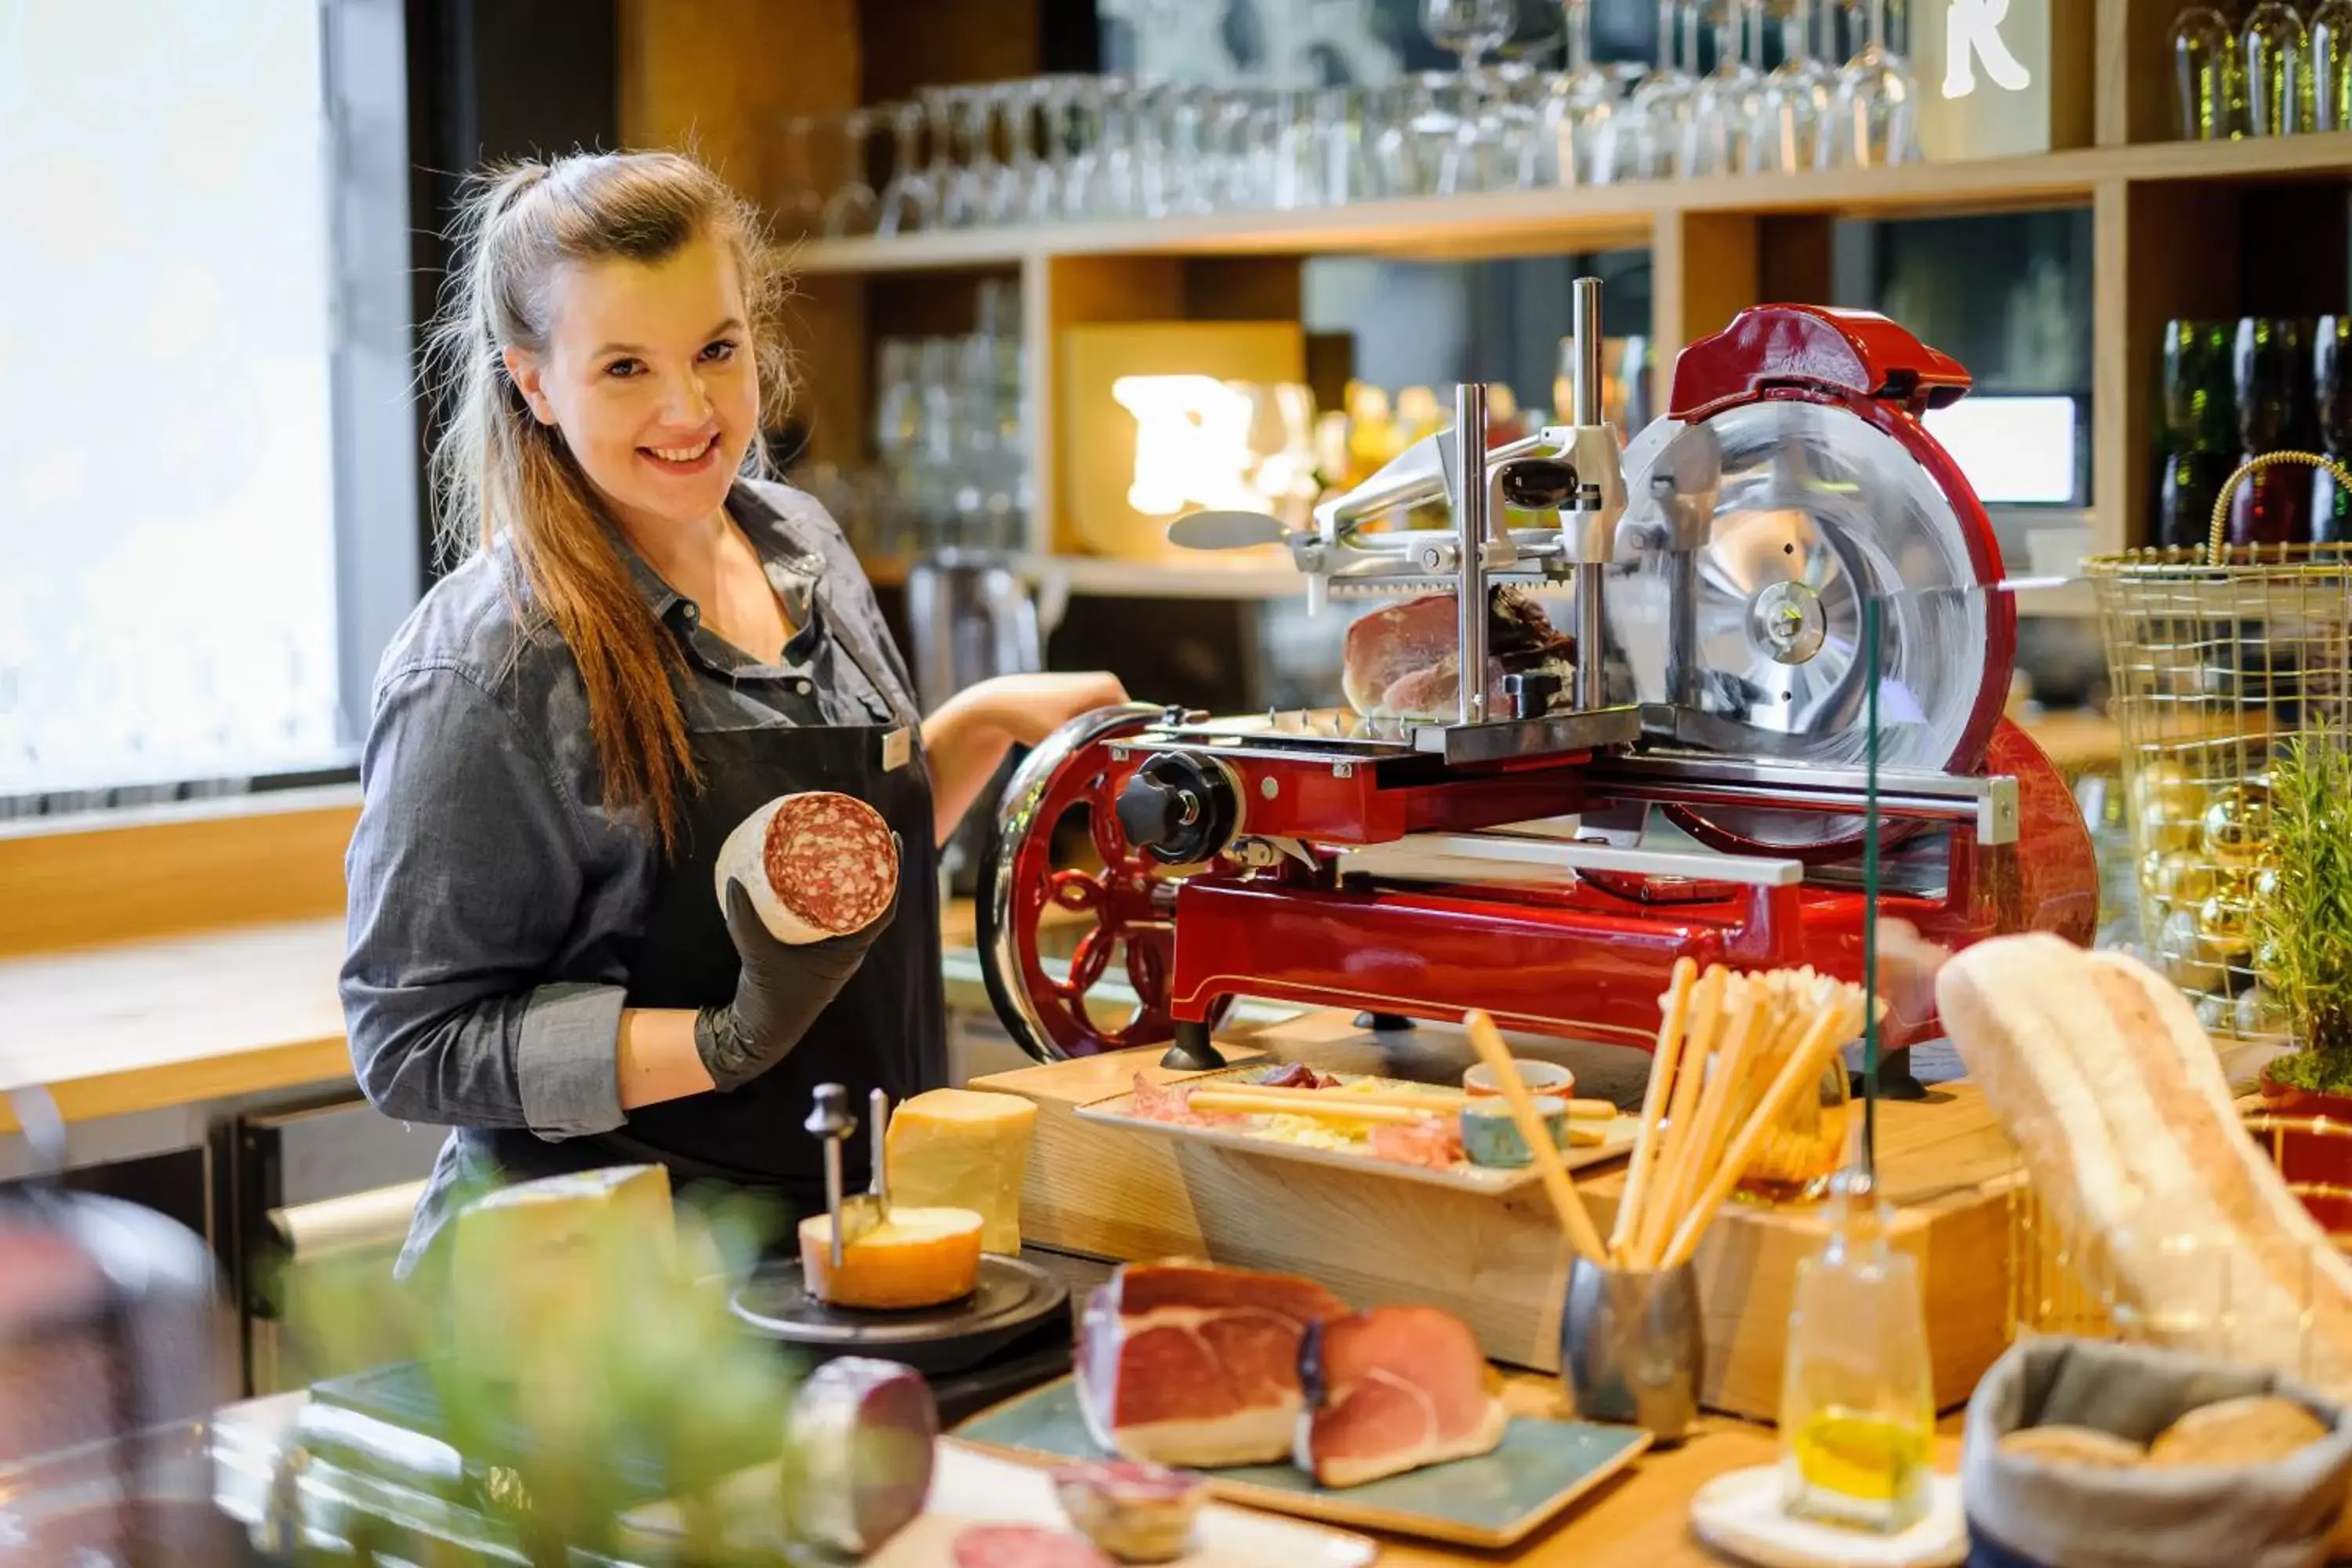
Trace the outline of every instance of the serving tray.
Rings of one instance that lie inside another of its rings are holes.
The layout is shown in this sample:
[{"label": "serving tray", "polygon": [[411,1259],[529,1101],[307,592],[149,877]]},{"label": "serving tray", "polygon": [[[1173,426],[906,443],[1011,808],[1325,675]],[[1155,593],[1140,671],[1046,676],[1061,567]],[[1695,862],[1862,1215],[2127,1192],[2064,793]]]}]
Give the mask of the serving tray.
[{"label": "serving tray", "polygon": [[[1501,1194],[1540,1180],[1533,1165],[1515,1169],[1479,1166],[1462,1162],[1444,1171],[1381,1158],[1365,1149],[1335,1150],[1289,1142],[1244,1127],[1182,1125],[1136,1114],[1131,1091],[1078,1106],[1074,1113],[1080,1119],[1195,1143],[1377,1173],[1469,1192]],[[1622,1157],[1630,1151],[1638,1135],[1641,1118],[1621,1114],[1606,1124],[1604,1143],[1561,1150],[1563,1163],[1570,1172]],[[1268,1069],[1257,1064],[1186,1079],[1171,1089],[1192,1089],[1256,1082]],[[1430,1086],[1398,1082],[1398,1089],[1425,1089]],[[1369,1075],[1339,1074],[1343,1081],[1353,1081]]]},{"label": "serving tray", "polygon": [[[1346,1489],[1326,1488],[1290,1465],[1235,1467],[1204,1471],[1213,1496],[1248,1507],[1458,1545],[1492,1549],[1512,1546],[1625,1467],[1650,1446],[1651,1434],[1639,1428],[1514,1415],[1498,1447],[1491,1452]],[[1064,1378],[1006,1402],[961,1426],[955,1437],[981,1448],[1043,1461],[1107,1458],[1087,1431],[1074,1379]]]}]

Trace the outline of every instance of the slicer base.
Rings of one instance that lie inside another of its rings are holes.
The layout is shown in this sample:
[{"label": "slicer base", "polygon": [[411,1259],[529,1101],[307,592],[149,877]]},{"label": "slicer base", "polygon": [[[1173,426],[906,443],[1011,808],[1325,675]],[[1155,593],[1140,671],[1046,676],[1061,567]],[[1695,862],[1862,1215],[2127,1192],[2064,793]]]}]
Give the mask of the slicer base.
[{"label": "slicer base", "polygon": [[1208,1071],[1224,1068],[1231,1064],[1213,1042],[1207,1023],[1178,1020],[1175,1025],[1175,1040],[1160,1059],[1160,1065],[1171,1070],[1189,1071]]}]

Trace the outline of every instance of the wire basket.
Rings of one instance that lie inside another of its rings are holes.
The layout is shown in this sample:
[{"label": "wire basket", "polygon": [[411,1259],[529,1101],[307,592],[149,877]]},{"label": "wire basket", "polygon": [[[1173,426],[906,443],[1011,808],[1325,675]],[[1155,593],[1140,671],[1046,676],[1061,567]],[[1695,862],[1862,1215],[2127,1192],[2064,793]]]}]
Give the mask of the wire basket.
[{"label": "wire basket", "polygon": [[2084,571],[2095,585],[2111,676],[2110,710],[2119,728],[2144,939],[2155,962],[2196,1002],[2200,1023],[2219,1039],[2284,1047],[2289,1024],[2264,981],[2251,933],[2253,883],[2266,862],[2269,771],[2275,752],[2298,737],[2327,728],[2341,735],[2352,712],[2352,544],[2227,547],[2221,542],[2231,495],[2246,476],[2279,462],[2324,465],[2352,488],[2352,474],[2333,460],[2305,453],[2273,453],[2249,462],[2222,488],[2207,547],[2138,551],[2085,561]]},{"label": "wire basket", "polygon": [[[2307,1332],[2315,1268],[2306,1257],[2285,1268],[2252,1255],[2239,1236],[2207,1237],[2178,1227],[2175,1216],[2154,1213],[2142,1235],[2086,1226],[2060,1205],[2047,1203],[2021,1175],[2009,1202],[2010,1334],[2049,1333],[2152,1344],[2236,1360],[2249,1338],[2278,1347],[2274,1363],[2313,1383],[2337,1381]],[[2248,1133],[2290,1175],[2287,1184],[2339,1252],[2352,1253],[2352,1186],[2294,1176],[2299,1142],[2303,1165],[2352,1167],[2352,1124],[2319,1118],[2282,1116],[2248,1109],[2243,1114]]]}]

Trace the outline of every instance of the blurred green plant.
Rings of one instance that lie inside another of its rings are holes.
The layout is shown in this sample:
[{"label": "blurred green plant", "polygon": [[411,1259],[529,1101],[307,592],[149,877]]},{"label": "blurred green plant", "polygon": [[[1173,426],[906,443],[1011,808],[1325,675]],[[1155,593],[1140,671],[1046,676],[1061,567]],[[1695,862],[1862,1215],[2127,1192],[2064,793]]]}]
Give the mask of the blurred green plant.
[{"label": "blurred green plant", "polygon": [[2252,913],[2260,968],[2291,1019],[2299,1041],[2298,1048],[2271,1064],[2268,1075],[2278,1083],[2321,1092],[2352,1094],[2352,751],[2343,731],[2324,729],[2295,737],[2274,760],[2270,784],[2269,862],[2256,876]]},{"label": "blurred green plant", "polygon": [[776,1456],[798,1367],[775,1346],[748,1333],[727,1309],[728,1286],[747,1271],[776,1228],[773,1208],[753,1198],[692,1195],[678,1205],[676,1246],[665,1247],[619,1210],[591,1228],[562,1266],[585,1282],[582,1296],[536,1322],[503,1321],[493,1333],[453,1331],[457,1301],[497,1304],[505,1293],[494,1279],[453,1292],[442,1269],[397,1287],[377,1268],[321,1267],[287,1270],[278,1280],[281,1317],[299,1365],[340,1370],[393,1361],[415,1363],[439,1412],[437,1436],[466,1457],[478,1507],[520,1557],[549,1568],[572,1563],[573,1551],[610,1555],[618,1549],[621,1515],[655,1497],[676,1500],[685,1532],[675,1555],[683,1562],[718,1565],[730,1561],[713,1494],[724,1478]]}]

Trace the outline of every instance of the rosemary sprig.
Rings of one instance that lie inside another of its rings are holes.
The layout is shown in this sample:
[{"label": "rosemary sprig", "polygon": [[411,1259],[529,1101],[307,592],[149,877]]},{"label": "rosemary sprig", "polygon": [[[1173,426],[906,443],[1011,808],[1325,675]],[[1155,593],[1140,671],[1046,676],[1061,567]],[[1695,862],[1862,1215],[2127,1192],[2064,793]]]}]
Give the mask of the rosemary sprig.
[{"label": "rosemary sprig", "polygon": [[2343,731],[2325,728],[2295,738],[2274,760],[2270,788],[2270,865],[2257,881],[2252,917],[2263,973],[2302,1039],[2299,1050],[2272,1065],[2273,1079],[2322,1092],[2352,1092],[2352,751]]}]

